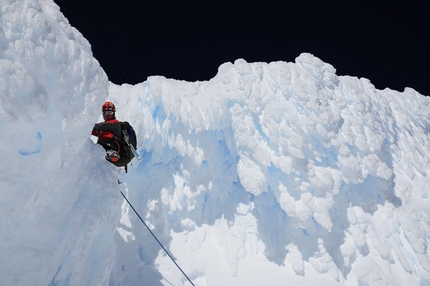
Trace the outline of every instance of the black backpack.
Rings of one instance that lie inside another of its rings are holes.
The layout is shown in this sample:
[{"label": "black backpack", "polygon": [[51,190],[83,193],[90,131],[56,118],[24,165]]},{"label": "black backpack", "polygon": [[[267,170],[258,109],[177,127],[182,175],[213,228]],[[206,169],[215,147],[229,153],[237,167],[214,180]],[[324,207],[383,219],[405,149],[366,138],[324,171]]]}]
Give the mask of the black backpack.
[{"label": "black backpack", "polygon": [[135,150],[136,150],[137,146],[137,141],[136,134],[133,128],[128,122],[124,121],[125,122],[120,122],[121,126],[122,134],[122,138],[120,138],[121,143],[120,158],[117,162],[113,163],[118,167],[125,167],[126,172],[127,170],[127,165],[135,156],[129,145],[130,144],[132,145]]},{"label": "black backpack", "polygon": [[[128,122],[124,121],[125,122],[120,122],[121,124],[121,128],[123,132],[128,138],[129,142],[133,145],[134,149],[137,149],[137,141],[136,134],[133,128]],[[124,137],[123,140],[124,142]]]}]

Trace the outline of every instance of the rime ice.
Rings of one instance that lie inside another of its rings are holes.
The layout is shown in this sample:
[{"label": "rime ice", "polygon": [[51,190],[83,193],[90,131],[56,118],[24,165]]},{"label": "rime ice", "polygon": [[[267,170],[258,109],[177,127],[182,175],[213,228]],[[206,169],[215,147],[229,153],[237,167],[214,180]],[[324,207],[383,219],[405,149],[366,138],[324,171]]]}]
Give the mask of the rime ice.
[{"label": "rime ice", "polygon": [[[157,236],[196,285],[280,285],[287,281],[294,285],[422,285],[430,282],[429,240],[430,234],[430,118],[429,99],[410,88],[403,91],[377,90],[368,79],[337,75],[334,67],[311,54],[303,53],[293,62],[249,63],[242,59],[222,64],[213,80],[199,82],[188,82],[154,76],[135,86],[112,84],[92,54],[90,45],[76,29],[72,28],[54,3],[48,0],[10,1],[0,0],[0,150],[1,154],[0,197],[0,276],[6,285],[188,285],[186,281],[121,198],[119,190],[124,192]],[[127,174],[105,161],[102,148],[94,144],[89,135],[92,125],[99,120],[101,104],[108,99],[116,103],[118,119],[132,123],[138,136],[138,151],[143,160],[134,163]],[[117,185],[118,178],[125,183]]]}]

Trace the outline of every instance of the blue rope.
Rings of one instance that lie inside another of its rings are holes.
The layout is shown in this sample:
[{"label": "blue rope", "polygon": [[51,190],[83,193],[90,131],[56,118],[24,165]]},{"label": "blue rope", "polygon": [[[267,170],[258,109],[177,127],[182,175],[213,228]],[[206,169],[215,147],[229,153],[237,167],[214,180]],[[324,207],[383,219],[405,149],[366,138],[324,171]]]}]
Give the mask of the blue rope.
[{"label": "blue rope", "polygon": [[123,193],[124,192],[120,191],[121,194],[133,210],[136,214],[140,220],[149,231],[161,247],[170,258],[177,267],[188,280],[191,284],[193,286],[195,286],[191,280],[185,273],[181,268],[175,261],[168,251],[167,250],[158,239],[155,235],[150,229],[138,213],[126,197]]}]

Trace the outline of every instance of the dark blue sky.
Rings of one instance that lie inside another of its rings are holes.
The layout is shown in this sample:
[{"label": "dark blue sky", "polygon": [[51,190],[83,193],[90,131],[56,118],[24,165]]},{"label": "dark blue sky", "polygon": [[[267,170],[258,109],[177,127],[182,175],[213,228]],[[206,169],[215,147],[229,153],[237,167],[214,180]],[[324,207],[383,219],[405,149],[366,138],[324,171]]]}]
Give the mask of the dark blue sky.
[{"label": "dark blue sky", "polygon": [[301,52],[309,52],[335,67],[338,75],[348,75],[368,78],[379,89],[389,88],[401,91],[410,86],[425,95],[430,95],[430,62],[428,32],[430,28],[430,20],[424,5],[395,1],[374,5],[361,1],[294,1],[198,1],[170,1],[158,0],[151,4],[138,0],[106,1],[96,0],[54,0],[72,25],[78,29],[91,44],[94,55],[108,75],[110,81],[117,84],[127,83],[134,84],[142,82],[150,75],[161,75],[171,78],[190,81],[207,80],[213,77],[222,63],[242,58],[249,62],[293,61]]}]

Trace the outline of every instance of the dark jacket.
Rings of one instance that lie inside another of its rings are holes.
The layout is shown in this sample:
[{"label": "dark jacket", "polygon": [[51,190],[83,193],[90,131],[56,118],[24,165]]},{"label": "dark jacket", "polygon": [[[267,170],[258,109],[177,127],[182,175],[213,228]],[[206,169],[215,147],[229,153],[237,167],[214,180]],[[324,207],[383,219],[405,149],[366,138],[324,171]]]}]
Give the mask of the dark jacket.
[{"label": "dark jacket", "polygon": [[114,119],[112,120],[108,120],[104,122],[98,123],[95,124],[92,131],[92,135],[96,136],[98,137],[98,141],[110,139],[116,137],[115,139],[121,140],[119,139],[122,138],[120,121],[116,120],[118,119]]}]

